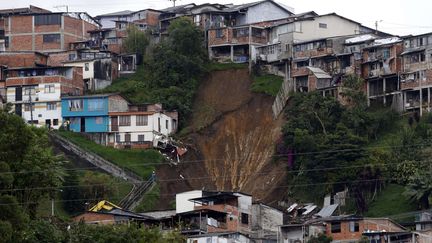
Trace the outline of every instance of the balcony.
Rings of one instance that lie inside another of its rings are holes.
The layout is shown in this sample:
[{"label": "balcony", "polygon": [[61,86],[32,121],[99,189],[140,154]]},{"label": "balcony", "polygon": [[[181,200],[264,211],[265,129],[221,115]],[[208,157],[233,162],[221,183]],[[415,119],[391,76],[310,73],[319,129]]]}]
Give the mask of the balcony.
[{"label": "balcony", "polygon": [[274,62],[275,62],[289,58],[291,53],[290,48],[287,48],[286,44],[284,49],[282,43],[276,43],[278,44],[273,44],[261,47],[258,48],[258,59],[269,63]]},{"label": "balcony", "polygon": [[[267,43],[266,30],[259,27],[253,27],[246,26],[248,27],[230,27],[215,29],[210,29],[208,34],[208,38],[209,46],[232,45],[242,45],[255,44],[259,44],[263,45]],[[252,33],[248,33],[251,29]]]}]

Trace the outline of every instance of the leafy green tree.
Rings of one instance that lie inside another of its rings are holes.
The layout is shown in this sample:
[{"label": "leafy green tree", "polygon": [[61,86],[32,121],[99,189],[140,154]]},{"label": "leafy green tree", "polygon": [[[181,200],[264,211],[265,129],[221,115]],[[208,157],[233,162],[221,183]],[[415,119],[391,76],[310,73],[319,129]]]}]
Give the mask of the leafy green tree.
[{"label": "leafy green tree", "polygon": [[6,242],[4,243],[14,242],[12,241],[13,233],[13,229],[11,223],[7,221],[0,221],[0,242]]},{"label": "leafy green tree", "polygon": [[124,41],[123,44],[124,49],[129,53],[136,53],[142,55],[143,57],[146,53],[147,48],[149,44],[149,38],[147,33],[138,29],[138,27],[134,25],[129,25],[127,28],[127,36]]},{"label": "leafy green tree", "polygon": [[332,242],[332,238],[327,236],[324,234],[319,234],[319,235],[311,237],[308,241],[308,243],[330,243]]},{"label": "leafy green tree", "polygon": [[63,205],[65,210],[71,214],[73,214],[84,211],[85,209],[83,202],[77,200],[83,198],[82,192],[80,186],[78,175],[76,171],[72,169],[68,171],[68,175],[65,178],[65,180],[63,186],[64,186],[61,194],[64,201]]},{"label": "leafy green tree", "polygon": [[87,171],[84,175],[81,182],[82,187],[81,188],[81,194],[84,198],[88,199],[87,203],[93,204],[101,200],[101,199],[108,198],[113,195],[114,190],[114,186],[111,184],[107,184],[108,181],[111,181],[109,175],[102,173],[98,173]]},{"label": "leafy green tree", "polygon": [[49,222],[42,220],[35,220],[30,222],[27,228],[21,233],[21,237],[20,242],[27,243],[31,243],[36,242],[41,243],[62,242],[65,238],[64,233],[53,224]]},{"label": "leafy green tree", "polygon": [[405,194],[409,196],[412,200],[418,202],[421,210],[430,208],[429,198],[432,194],[432,172],[430,169],[428,170],[417,171],[410,179],[408,184],[406,188]]}]

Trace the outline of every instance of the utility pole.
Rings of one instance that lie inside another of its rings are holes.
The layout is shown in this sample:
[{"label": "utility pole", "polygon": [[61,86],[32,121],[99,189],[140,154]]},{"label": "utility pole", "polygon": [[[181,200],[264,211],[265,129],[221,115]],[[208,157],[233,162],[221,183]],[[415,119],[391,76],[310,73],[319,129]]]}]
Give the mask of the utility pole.
[{"label": "utility pole", "polygon": [[30,121],[33,126],[33,106],[32,102],[31,89],[29,89],[29,103],[30,103],[29,105],[31,118]]},{"label": "utility pole", "polygon": [[378,34],[378,25],[381,21],[382,22],[384,21],[382,20],[377,21],[379,20],[375,21],[375,34]]}]

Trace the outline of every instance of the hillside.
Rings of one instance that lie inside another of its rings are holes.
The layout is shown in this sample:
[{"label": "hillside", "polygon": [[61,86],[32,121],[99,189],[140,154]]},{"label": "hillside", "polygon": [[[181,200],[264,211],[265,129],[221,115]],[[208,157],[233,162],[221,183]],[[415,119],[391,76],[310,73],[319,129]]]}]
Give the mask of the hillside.
[{"label": "hillside", "polygon": [[179,136],[190,148],[188,155],[178,167],[174,168],[167,166],[158,168],[157,175],[161,181],[161,195],[171,195],[185,190],[206,188],[206,189],[229,190],[239,191],[252,194],[256,198],[269,202],[274,198],[273,191],[284,179],[285,170],[283,163],[273,163],[272,158],[276,142],[281,134],[283,119],[273,120],[271,109],[273,97],[264,94],[254,93],[251,90],[252,81],[247,69],[232,69],[212,72],[201,83],[194,101],[193,112],[186,128],[181,131]]}]

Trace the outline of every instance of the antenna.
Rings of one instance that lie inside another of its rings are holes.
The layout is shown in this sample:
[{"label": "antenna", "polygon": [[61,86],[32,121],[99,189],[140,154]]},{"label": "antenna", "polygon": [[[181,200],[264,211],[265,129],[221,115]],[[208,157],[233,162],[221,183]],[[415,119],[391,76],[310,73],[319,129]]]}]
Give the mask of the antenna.
[{"label": "antenna", "polygon": [[168,0],[173,2],[173,6],[175,7],[176,5],[176,1],[180,1],[178,0]]},{"label": "antenna", "polygon": [[59,10],[61,9],[59,8],[66,8],[66,12],[69,13],[68,9],[68,5],[55,5],[57,6],[52,6],[55,8]]}]

